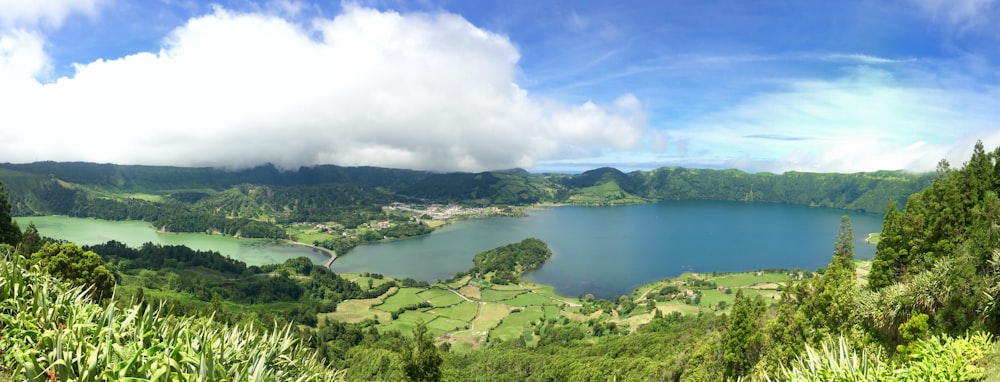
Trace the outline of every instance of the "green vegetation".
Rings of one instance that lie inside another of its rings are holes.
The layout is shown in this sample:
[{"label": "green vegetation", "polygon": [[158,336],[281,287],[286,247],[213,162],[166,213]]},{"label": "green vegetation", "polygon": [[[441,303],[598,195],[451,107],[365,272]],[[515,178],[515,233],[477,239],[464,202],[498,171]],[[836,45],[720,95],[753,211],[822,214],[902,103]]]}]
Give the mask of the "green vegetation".
[{"label": "green vegetation", "polygon": [[55,243],[46,243],[29,257],[30,264],[37,266],[43,271],[72,285],[85,287],[90,296],[98,300],[102,300],[111,296],[115,282],[114,276],[105,266],[100,256],[91,251],[85,251],[72,243],[59,244]]},{"label": "green vegetation", "polygon": [[469,270],[455,275],[452,280],[458,279],[468,275],[473,275],[477,277],[485,277],[494,284],[502,285],[516,283],[523,273],[539,268],[543,263],[551,257],[552,253],[542,241],[536,238],[529,238],[519,242],[492,249],[476,255],[473,260],[475,266]]},{"label": "green vegetation", "polygon": [[135,380],[172,381],[232,380],[236,381],[341,380],[344,374],[329,368],[293,335],[290,327],[260,330],[247,326],[225,326],[206,318],[168,317],[163,311],[147,305],[100,306],[89,300],[83,287],[71,287],[28,265],[25,259],[13,253],[11,246],[0,248],[0,355],[0,376],[7,380],[48,381],[64,380],[73,381]]},{"label": "green vegetation", "polygon": [[22,233],[16,222],[11,219],[11,207],[8,200],[8,196],[4,188],[2,183],[0,183],[0,244],[5,244],[13,246],[20,242]]},{"label": "green vegetation", "polygon": [[0,164],[0,177],[8,186],[14,215],[61,214],[117,220],[122,219],[146,220],[168,230],[180,232],[219,232],[246,237],[283,237],[284,231],[272,225],[299,222],[336,222],[349,229],[380,218],[382,207],[394,202],[455,203],[470,205],[524,205],[540,203],[561,203],[591,205],[636,204],[659,200],[719,200],[797,204],[880,212],[888,202],[905,203],[907,196],[928,186],[933,175],[915,175],[899,171],[847,174],[788,173],[780,175],[765,173],[748,174],[737,170],[700,170],[675,167],[625,173],[612,168],[595,169],[577,175],[532,174],[522,170],[443,174],[365,167],[319,166],[281,173],[270,165],[239,171],[192,168],[75,163],[40,162],[29,164]]},{"label": "green vegetation", "polygon": [[[387,173],[371,169],[343,170],[342,177],[368,180],[336,184],[257,168],[245,174],[260,183],[209,181],[200,177],[215,170],[200,170],[71,164],[79,173],[66,172],[59,164],[3,165],[0,175],[13,180],[11,204],[0,206],[0,226],[10,220],[6,209],[99,207],[89,213],[114,211],[120,203],[126,212],[171,208],[238,222],[242,219],[273,227],[307,216],[326,223],[298,229],[346,245],[392,237],[390,227],[420,232],[423,217],[379,206],[382,197],[489,204],[582,201],[606,204],[639,200],[704,199],[792,203],[869,210],[889,205],[873,262],[855,262],[851,221],[842,219],[829,266],[817,271],[775,270],[727,274],[690,274],[645,285],[628,295],[606,300],[589,295],[570,298],[519,278],[523,272],[540,267],[552,254],[541,240],[530,239],[477,254],[470,270],[435,284],[375,275],[337,275],[304,259],[254,268],[214,254],[152,245],[132,249],[115,243],[85,248],[44,242],[31,228],[3,238],[17,247],[3,246],[0,312],[0,379],[48,379],[48,370],[64,379],[118,379],[129,376],[172,379],[205,373],[204,379],[240,379],[252,372],[271,373],[263,379],[434,380],[815,380],[985,380],[1000,370],[1000,346],[993,340],[1000,327],[1000,183],[1000,148],[989,154],[978,144],[970,161],[955,171],[944,162],[932,178],[889,172],[858,174],[761,174],[672,168],[626,174],[604,168],[577,175],[533,175],[519,170],[476,174],[409,174],[399,182],[375,181]],[[80,286],[60,294],[68,286],[6,287],[14,282],[58,283],[35,273],[46,272]],[[83,288],[96,292],[110,273],[115,297],[91,304]],[[216,348],[214,344],[235,339],[270,349]],[[193,331],[214,345],[194,348],[171,335],[193,338]],[[168,182],[151,176],[164,171],[186,174]],[[107,340],[92,350],[78,338]],[[900,196],[927,187],[903,204]],[[288,348],[297,358],[271,355]],[[158,191],[150,184],[168,184],[171,192]],[[317,172],[333,178],[337,172],[325,167]],[[35,298],[33,292],[69,297]]]}]

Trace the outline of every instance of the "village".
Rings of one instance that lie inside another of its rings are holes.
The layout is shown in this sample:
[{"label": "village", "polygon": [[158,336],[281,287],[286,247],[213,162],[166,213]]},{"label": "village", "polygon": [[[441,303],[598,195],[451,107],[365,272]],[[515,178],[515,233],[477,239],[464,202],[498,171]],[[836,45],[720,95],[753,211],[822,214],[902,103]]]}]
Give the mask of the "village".
[{"label": "village", "polygon": [[[455,204],[440,204],[420,205],[400,203],[394,203],[390,205],[381,207],[383,211],[389,213],[401,213],[411,216],[409,220],[413,222],[422,222],[433,228],[441,226],[451,221],[494,216],[521,216],[520,210],[513,210],[509,207],[466,207]],[[347,229],[335,222],[305,222],[292,224],[296,226],[302,226],[312,229],[314,233],[347,237],[353,237],[366,230],[372,230],[381,231],[392,227],[399,223],[398,219],[393,220],[374,220],[360,225],[355,229]]]},{"label": "village", "polygon": [[493,216],[505,214],[501,208],[497,207],[464,207],[460,205],[452,204],[443,205],[441,204],[419,205],[413,205],[401,203],[394,203],[389,206],[382,207],[384,211],[399,211],[412,213],[424,220],[444,220],[479,217]]}]

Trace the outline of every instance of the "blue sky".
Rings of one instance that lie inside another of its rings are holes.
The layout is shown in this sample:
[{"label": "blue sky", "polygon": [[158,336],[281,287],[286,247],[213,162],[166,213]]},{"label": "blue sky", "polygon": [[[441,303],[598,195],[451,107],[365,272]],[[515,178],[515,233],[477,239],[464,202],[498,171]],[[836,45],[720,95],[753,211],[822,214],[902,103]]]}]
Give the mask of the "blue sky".
[{"label": "blue sky", "polygon": [[960,166],[978,138],[990,148],[1000,145],[1000,2],[994,0],[839,1],[835,2],[747,1],[360,1],[356,2],[246,1],[0,0],[0,161],[77,160],[115,163],[240,168],[269,162],[285,168],[324,163],[460,171],[521,167],[534,171],[579,171],[607,165],[629,170],[671,166],[742,169],[748,171],[871,171],[881,169],[931,170],[942,157]]}]

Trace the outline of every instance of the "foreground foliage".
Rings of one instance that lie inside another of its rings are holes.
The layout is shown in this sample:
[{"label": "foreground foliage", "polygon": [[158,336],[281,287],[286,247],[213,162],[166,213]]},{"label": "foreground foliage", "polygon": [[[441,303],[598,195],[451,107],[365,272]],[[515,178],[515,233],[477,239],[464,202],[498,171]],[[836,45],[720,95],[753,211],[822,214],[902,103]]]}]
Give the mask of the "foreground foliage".
[{"label": "foreground foliage", "polygon": [[136,381],[196,381],[216,380],[239,381],[305,381],[342,379],[342,373],[330,370],[292,334],[292,327],[260,330],[251,326],[228,326],[215,323],[210,318],[172,317],[153,307],[138,305],[117,306],[113,303],[103,307],[90,301],[83,287],[70,287],[33,267],[29,269],[25,260],[14,254],[10,246],[0,249],[0,376],[32,381],[55,380],[96,381],[126,379]]},{"label": "foreground foliage", "polygon": [[824,341],[818,348],[807,347],[806,354],[798,358],[789,368],[785,368],[775,379],[780,380],[805,381],[970,381],[982,380],[986,376],[984,368],[975,364],[982,359],[991,346],[991,335],[987,333],[977,333],[958,338],[953,338],[946,335],[932,337],[927,340],[921,340],[914,344],[914,351],[905,364],[898,368],[879,352],[866,349],[855,350],[844,337]]}]

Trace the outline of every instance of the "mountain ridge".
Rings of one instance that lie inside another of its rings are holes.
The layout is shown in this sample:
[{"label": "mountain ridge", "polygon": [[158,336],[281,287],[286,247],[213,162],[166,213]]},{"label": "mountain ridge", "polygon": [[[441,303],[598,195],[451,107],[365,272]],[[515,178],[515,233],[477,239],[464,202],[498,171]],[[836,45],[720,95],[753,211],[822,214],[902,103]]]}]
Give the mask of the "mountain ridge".
[{"label": "mountain ridge", "polygon": [[[532,173],[519,169],[478,172],[433,173],[426,171],[370,167],[312,166],[284,172],[271,165],[233,171],[212,168],[102,164],[83,162],[36,162],[27,164],[0,163],[0,177],[9,191],[14,215],[71,214],[88,201],[137,199],[153,202],[167,200],[190,204],[239,187],[266,186],[271,189],[319,194],[332,190],[339,192],[336,200],[359,200],[383,203],[389,200],[424,203],[452,203],[482,206],[548,203],[586,205],[638,204],[663,200],[713,200],[796,204],[882,213],[890,202],[905,206],[907,197],[930,184],[933,174],[914,174],[901,171],[882,171],[852,174],[791,172],[780,174],[746,172],[734,169],[721,170],[662,167],[654,170],[625,172],[607,166],[576,174]],[[313,204],[324,203],[313,196]],[[296,199],[286,194],[286,199]]]}]

